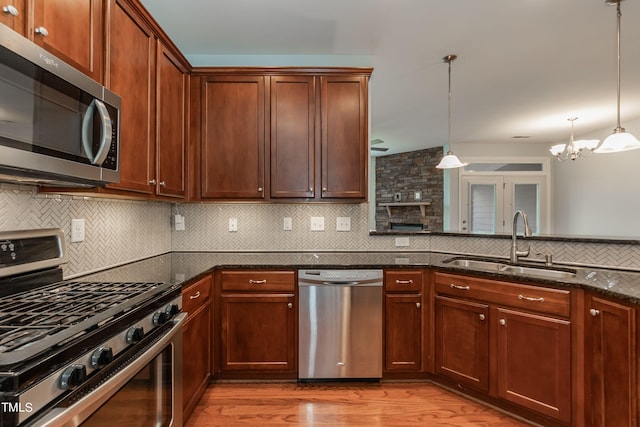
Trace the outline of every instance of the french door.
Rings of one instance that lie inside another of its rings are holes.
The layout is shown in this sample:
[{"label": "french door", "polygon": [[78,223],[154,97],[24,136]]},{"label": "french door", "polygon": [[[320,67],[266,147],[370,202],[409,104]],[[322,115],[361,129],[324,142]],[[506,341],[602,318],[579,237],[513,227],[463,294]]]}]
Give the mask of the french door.
[{"label": "french door", "polygon": [[[546,177],[541,175],[470,175],[461,175],[460,184],[461,211],[460,218],[460,230],[464,232],[481,234],[510,233],[512,229],[512,218],[515,211],[522,210],[527,214],[529,224],[534,234],[539,234],[548,230],[547,195]],[[518,231],[523,232],[522,220],[518,222]]]}]

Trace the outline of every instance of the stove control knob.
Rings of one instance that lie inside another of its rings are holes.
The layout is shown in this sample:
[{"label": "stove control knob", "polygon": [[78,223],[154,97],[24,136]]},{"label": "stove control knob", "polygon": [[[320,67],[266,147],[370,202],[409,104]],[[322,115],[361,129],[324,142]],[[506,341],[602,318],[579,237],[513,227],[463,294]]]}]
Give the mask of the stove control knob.
[{"label": "stove control knob", "polygon": [[174,316],[180,312],[180,309],[177,304],[168,304],[165,309],[165,312],[169,317],[173,317]]},{"label": "stove control knob", "polygon": [[100,369],[107,365],[113,361],[113,352],[111,347],[101,347],[95,351],[92,355],[91,360],[91,366],[96,369]]},{"label": "stove control knob", "polygon": [[138,327],[132,327],[127,331],[126,338],[126,342],[129,344],[133,344],[139,342],[143,339],[144,335],[144,330],[142,327],[136,326]]},{"label": "stove control knob", "polygon": [[169,315],[165,312],[156,312],[153,316],[152,320],[153,326],[157,326],[161,325],[165,323],[169,320]]},{"label": "stove control knob", "polygon": [[60,386],[65,390],[73,390],[85,381],[87,376],[86,369],[85,365],[78,364],[74,364],[65,369],[60,379]]}]

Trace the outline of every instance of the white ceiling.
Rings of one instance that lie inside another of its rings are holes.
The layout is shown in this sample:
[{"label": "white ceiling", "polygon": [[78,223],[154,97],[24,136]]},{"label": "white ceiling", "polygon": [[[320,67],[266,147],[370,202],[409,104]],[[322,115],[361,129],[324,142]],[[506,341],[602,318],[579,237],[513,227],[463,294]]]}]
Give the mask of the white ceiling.
[{"label": "white ceiling", "polygon": [[[513,143],[551,143],[568,140],[570,129],[569,117],[577,115],[576,136],[602,128],[604,137],[616,126],[616,7],[606,5],[604,0],[224,0],[141,0],[146,7],[193,65],[372,65],[374,69],[370,83],[371,121],[370,139],[382,139],[390,149],[387,154],[447,144],[447,66],[441,59],[449,53],[457,54],[458,58],[452,65],[452,144],[482,141]],[[640,117],[640,0],[622,2],[622,124]],[[513,139],[517,135],[531,136],[527,139]],[[627,128],[638,136],[640,129]]]}]

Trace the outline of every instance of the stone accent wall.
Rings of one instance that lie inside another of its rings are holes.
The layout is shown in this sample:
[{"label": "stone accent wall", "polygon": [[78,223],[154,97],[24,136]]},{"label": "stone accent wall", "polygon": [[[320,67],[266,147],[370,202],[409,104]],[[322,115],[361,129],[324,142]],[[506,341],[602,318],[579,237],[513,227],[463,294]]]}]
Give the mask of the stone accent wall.
[{"label": "stone accent wall", "polygon": [[[377,157],[376,162],[376,230],[385,231],[391,229],[391,222],[398,224],[422,224],[424,229],[435,231],[443,231],[443,172],[435,167],[442,157],[442,146],[428,149]],[[390,219],[386,207],[380,207],[379,204],[394,202],[394,193],[400,193],[402,202],[413,202],[415,191],[422,191],[422,201],[431,201],[431,205],[425,207],[425,217],[422,217],[420,209],[415,206],[392,207]]]}]

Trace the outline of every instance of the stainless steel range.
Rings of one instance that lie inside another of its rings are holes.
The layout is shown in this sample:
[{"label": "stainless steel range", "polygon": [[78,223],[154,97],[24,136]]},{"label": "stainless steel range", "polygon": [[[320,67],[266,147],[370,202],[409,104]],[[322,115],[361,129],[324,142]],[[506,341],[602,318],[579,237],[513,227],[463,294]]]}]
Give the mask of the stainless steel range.
[{"label": "stainless steel range", "polygon": [[39,230],[0,233],[0,427],[47,426],[96,426],[109,424],[139,426],[182,427],[182,399],[181,389],[182,343],[181,325],[186,316],[181,309],[181,290],[179,285],[151,282],[94,282],[78,280],[63,281],[60,265],[66,262],[62,230]]}]

